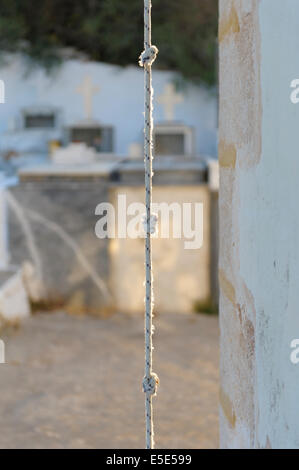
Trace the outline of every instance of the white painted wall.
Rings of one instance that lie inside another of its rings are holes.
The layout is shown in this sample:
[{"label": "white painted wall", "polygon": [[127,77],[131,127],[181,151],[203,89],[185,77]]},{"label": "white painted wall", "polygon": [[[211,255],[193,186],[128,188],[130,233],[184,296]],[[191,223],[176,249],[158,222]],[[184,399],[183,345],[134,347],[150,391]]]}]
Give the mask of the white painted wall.
[{"label": "white painted wall", "polygon": [[6,206],[4,188],[0,186],[0,269],[6,268],[8,264],[8,258],[9,258],[8,254],[7,231],[7,219]]},{"label": "white painted wall", "polygon": [[9,261],[8,235],[7,207],[5,196],[6,186],[6,181],[3,174],[0,171],[0,269],[6,269],[8,265]]},{"label": "white painted wall", "polygon": [[292,339],[299,338],[299,215],[298,207],[299,195],[298,177],[299,173],[298,143],[299,106],[290,103],[290,82],[295,78],[299,78],[299,5],[297,0],[287,0],[283,2],[276,0],[269,2],[262,0],[259,12],[261,32],[261,81],[263,116],[262,121],[262,151],[260,163],[254,172],[241,180],[242,198],[255,208],[256,216],[245,217],[244,211],[240,223],[243,235],[255,227],[257,235],[256,243],[251,243],[250,250],[260,270],[259,277],[255,276],[248,262],[243,244],[241,263],[244,273],[255,292],[256,309],[258,313],[257,334],[261,340],[257,342],[257,374],[258,396],[260,414],[258,424],[256,440],[264,445],[269,440],[273,447],[288,448],[292,447],[299,448],[299,405],[298,400],[299,378],[299,365],[295,366],[290,360],[290,344]]},{"label": "white painted wall", "polygon": [[[128,154],[129,146],[134,142],[142,143],[143,115],[143,70],[138,66],[122,67],[92,62],[84,62],[77,60],[68,60],[52,76],[47,76],[44,70],[34,67],[28,76],[23,59],[17,56],[13,56],[8,59],[8,65],[1,68],[0,77],[5,82],[6,92],[6,103],[1,105],[0,136],[9,130],[18,116],[21,109],[25,107],[41,105],[62,108],[62,114],[61,125],[68,126],[82,120],[84,116],[82,96],[75,92],[86,76],[90,76],[94,84],[100,89],[99,93],[95,94],[93,104],[94,118],[104,124],[116,126],[116,134],[115,151],[119,154]],[[196,128],[196,150],[199,154],[217,156],[217,101],[215,91],[210,91],[187,83],[184,89],[180,91],[184,96],[184,100],[176,106],[175,119]],[[154,76],[155,98],[155,108],[154,117],[156,122],[165,120],[162,106],[157,102],[156,97],[162,94],[165,86],[177,77],[175,73],[155,70]]]},{"label": "white painted wall", "polygon": [[298,181],[299,169],[298,146],[299,106],[290,102],[290,82],[299,76],[299,5],[297,0],[239,0],[220,0],[221,57],[220,116],[220,164],[221,168],[220,205],[221,357],[221,447],[299,448],[299,404],[298,400],[299,380],[299,366],[290,362],[290,342],[299,336],[299,186]]},{"label": "white painted wall", "polygon": [[13,323],[17,321],[22,320],[30,316],[30,306],[29,301],[28,294],[25,288],[22,276],[21,270],[14,273],[12,272],[10,276],[6,281],[1,284],[0,289],[0,323]]},{"label": "white painted wall", "polygon": [[17,184],[17,178],[14,177],[6,178],[2,172],[0,172],[0,270],[4,270],[8,267],[10,259],[9,244],[8,221],[8,212],[6,195],[7,193],[7,188],[16,184]]}]

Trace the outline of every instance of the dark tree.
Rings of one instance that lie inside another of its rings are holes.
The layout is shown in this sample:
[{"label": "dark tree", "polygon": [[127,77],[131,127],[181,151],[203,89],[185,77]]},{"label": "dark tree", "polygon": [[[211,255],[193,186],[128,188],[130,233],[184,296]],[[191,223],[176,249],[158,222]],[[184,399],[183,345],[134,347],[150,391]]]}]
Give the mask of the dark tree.
[{"label": "dark tree", "polygon": [[[70,48],[83,53],[89,58],[94,60],[124,65],[137,63],[137,58],[143,48],[143,0],[138,0],[0,0],[0,48],[2,52],[9,51],[13,52],[20,51],[49,68],[61,60],[61,49]],[[217,0],[153,0],[153,41],[159,48],[160,52],[156,67],[180,71],[182,75],[193,80],[200,80],[210,84],[215,82],[217,19]]]}]

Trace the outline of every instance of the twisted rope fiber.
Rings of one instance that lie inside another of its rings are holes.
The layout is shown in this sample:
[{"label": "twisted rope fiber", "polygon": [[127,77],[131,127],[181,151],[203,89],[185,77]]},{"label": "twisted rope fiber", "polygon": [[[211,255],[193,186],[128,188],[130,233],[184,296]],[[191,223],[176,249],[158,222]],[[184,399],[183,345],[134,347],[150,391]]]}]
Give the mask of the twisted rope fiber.
[{"label": "twisted rope fiber", "polygon": [[145,393],[146,445],[146,449],[154,449],[154,443],[153,415],[152,402],[152,397],[156,395],[157,387],[159,380],[157,376],[152,370],[153,330],[153,286],[151,241],[152,229],[152,217],[151,213],[152,197],[152,161],[153,157],[152,153],[153,141],[153,120],[152,115],[153,105],[152,72],[151,67],[157,56],[158,50],[155,46],[151,45],[151,0],[144,0],[144,50],[139,59],[139,65],[144,68],[145,92],[145,106],[144,149],[145,177],[146,226],[145,249],[145,270],[146,274],[145,287],[145,376],[143,380],[143,389]]}]

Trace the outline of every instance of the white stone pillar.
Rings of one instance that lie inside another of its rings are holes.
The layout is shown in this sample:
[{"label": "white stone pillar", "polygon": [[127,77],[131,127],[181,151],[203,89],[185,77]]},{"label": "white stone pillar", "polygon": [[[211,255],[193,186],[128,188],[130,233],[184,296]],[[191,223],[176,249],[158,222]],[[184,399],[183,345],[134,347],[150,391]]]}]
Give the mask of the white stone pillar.
[{"label": "white stone pillar", "polygon": [[219,269],[220,289],[221,367],[220,416],[220,444],[222,448],[299,448],[299,366],[291,362],[291,341],[299,337],[299,105],[291,102],[291,82],[299,77],[299,0],[220,0],[219,40],[220,44],[220,137],[219,150],[220,172],[220,264]]}]

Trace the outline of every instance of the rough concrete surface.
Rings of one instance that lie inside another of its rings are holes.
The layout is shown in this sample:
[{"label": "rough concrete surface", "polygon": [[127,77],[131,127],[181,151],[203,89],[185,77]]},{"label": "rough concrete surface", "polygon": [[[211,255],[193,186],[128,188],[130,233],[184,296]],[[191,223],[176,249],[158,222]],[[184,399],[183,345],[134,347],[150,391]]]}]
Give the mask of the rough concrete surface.
[{"label": "rough concrete surface", "polygon": [[49,305],[62,306],[71,313],[90,313],[97,314],[110,307],[111,300],[107,292],[109,272],[108,241],[104,239],[100,240],[95,236],[94,229],[97,218],[94,212],[98,203],[108,200],[107,178],[101,177],[88,178],[85,174],[73,178],[43,174],[39,175],[23,176],[20,183],[5,194],[8,202],[9,236],[11,258],[11,264],[21,266],[24,262],[29,261],[34,265],[37,276],[44,288],[44,302]]},{"label": "rough concrete surface", "polygon": [[[141,389],[144,359],[143,344],[143,318],[115,315],[107,319],[69,316],[60,312],[49,314],[39,314],[27,320],[20,328],[3,331],[1,335],[6,344],[6,365],[0,365],[1,385],[0,415],[1,420],[0,448],[144,448],[144,395]],[[218,317],[198,315],[164,315],[156,319],[154,369],[160,379],[159,395],[154,399],[156,448],[218,448]]]}]

